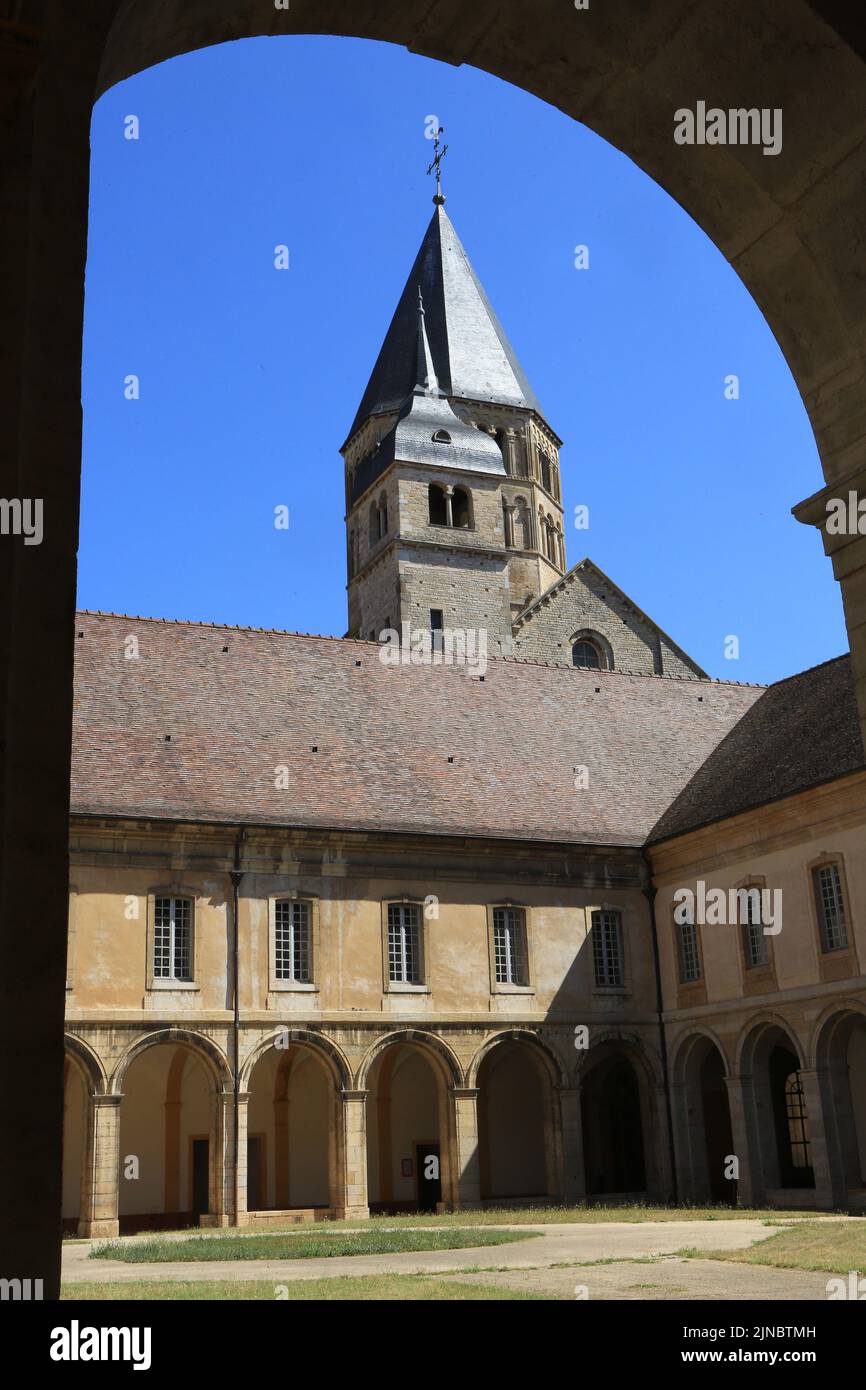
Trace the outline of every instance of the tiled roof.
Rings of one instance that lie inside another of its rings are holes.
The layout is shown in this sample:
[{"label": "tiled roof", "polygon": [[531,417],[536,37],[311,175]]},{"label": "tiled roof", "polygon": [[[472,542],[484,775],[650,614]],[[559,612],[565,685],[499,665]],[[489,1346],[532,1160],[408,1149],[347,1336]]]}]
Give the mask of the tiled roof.
[{"label": "tiled roof", "polygon": [[651,832],[650,842],[665,839],[805,790],[863,768],[865,764],[850,658],[847,654],[772,685],[755,701],[679,794]]},{"label": "tiled roof", "polygon": [[[483,682],[469,667],[387,667],[376,645],[359,641],[85,613],[76,619],[72,813],[197,821],[497,837],[593,844],[639,845],[714,749],[762,696],[762,689],[700,680],[628,675],[489,658]],[[589,786],[575,789],[575,771],[585,765]],[[280,767],[288,768],[285,791],[275,786]],[[137,638],[138,659],[126,657],[130,637]]]}]

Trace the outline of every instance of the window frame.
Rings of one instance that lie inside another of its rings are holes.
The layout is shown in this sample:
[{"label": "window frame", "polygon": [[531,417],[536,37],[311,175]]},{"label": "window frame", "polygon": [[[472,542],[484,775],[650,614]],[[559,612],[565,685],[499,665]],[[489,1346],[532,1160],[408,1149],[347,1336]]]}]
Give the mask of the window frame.
[{"label": "window frame", "polygon": [[[598,903],[587,905],[585,909],[586,919],[586,936],[591,939],[591,952],[592,992],[601,995],[624,995],[631,993],[630,978],[630,962],[627,944],[629,934],[627,930],[628,916],[627,908],[618,903],[604,901]],[[619,937],[621,972],[621,982],[616,984],[599,983],[597,976],[596,961],[596,949],[593,917],[595,913],[613,913],[619,916]]]},{"label": "window frame", "polygon": [[[281,994],[318,993],[319,947],[320,942],[319,919],[319,898],[315,895],[291,888],[272,892],[268,897],[268,993]],[[309,912],[309,937],[310,981],[302,981],[279,978],[276,973],[277,919],[277,906],[279,902],[302,903],[307,905]]]},{"label": "window frame", "polygon": [[[765,943],[767,958],[763,963],[749,964],[746,951],[746,925],[738,920],[733,924],[736,935],[736,948],[744,997],[777,989],[774,943],[775,938],[764,933],[762,924],[762,939]],[[730,901],[730,891],[740,892],[755,889],[762,893],[767,887],[765,876],[752,874],[735,883],[731,883],[725,891]]]},{"label": "window frame", "polygon": [[[175,882],[168,885],[153,887],[147,894],[146,949],[146,987],[148,991],[159,992],[199,991],[199,944],[198,899],[195,889],[181,883]],[[156,934],[156,909],[157,899],[186,899],[190,904],[190,979],[177,979],[173,977],[158,976],[154,973]]]},{"label": "window frame", "polygon": [[[535,994],[533,953],[532,944],[533,933],[532,924],[532,910],[529,905],[510,898],[487,904],[487,936],[490,990],[491,994],[531,996]],[[523,950],[526,975],[526,983],[520,984],[497,980],[496,971],[495,928],[495,915],[500,910],[521,912],[523,919]]]},{"label": "window frame", "polygon": [[[828,849],[803,865],[806,882],[806,889],[818,971],[822,983],[828,983],[858,975],[860,969],[855,924],[856,920],[855,907],[848,880],[845,853]],[[847,936],[847,947],[825,951],[822,926],[815,889],[815,871],[834,863],[838,868]]]},{"label": "window frame", "polygon": [[[381,911],[383,990],[389,994],[430,994],[429,975],[430,966],[428,933],[424,913],[425,903],[423,899],[415,896],[394,896],[381,900]],[[418,914],[418,945],[419,981],[392,980],[390,974],[390,910],[392,906],[400,908],[414,907]]]}]

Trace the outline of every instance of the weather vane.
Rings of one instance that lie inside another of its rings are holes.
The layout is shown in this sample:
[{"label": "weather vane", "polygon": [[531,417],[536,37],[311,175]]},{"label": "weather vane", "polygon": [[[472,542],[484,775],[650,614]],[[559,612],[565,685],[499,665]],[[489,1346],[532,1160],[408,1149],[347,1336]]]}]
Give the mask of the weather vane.
[{"label": "weather vane", "polygon": [[444,133],[444,127],[440,126],[434,136],[434,157],[426,171],[429,176],[435,169],[436,179],[436,194],[433,200],[438,206],[444,204],[445,199],[441,192],[441,163],[448,149],[447,144],[440,150],[440,138]]}]

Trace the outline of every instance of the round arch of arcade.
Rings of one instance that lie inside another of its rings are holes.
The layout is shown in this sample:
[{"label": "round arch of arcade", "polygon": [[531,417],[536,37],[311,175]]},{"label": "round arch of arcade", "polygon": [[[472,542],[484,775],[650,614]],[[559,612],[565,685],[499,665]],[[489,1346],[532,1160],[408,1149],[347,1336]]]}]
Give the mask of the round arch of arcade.
[{"label": "round arch of arcade", "polygon": [[327,1069],[335,1086],[342,1090],[352,1089],[351,1067],[344,1053],[334,1041],[318,1031],[299,1027],[277,1028],[257,1043],[246,1056],[239,1070],[239,1090],[246,1091],[256,1066],[270,1050],[285,1051],[300,1047],[308,1049],[318,1057]]},{"label": "round arch of arcade", "polygon": [[641,1036],[618,1029],[609,1029],[592,1038],[589,1048],[578,1052],[574,1081],[580,1091],[580,1112],[585,1192],[589,1199],[667,1199],[671,1185],[661,1064]]},{"label": "round arch of arcade", "polygon": [[190,1029],[172,1026],[142,1035],[127,1047],[115,1065],[109,1078],[107,1090],[111,1094],[122,1097],[124,1080],[132,1064],[151,1048],[163,1045],[178,1045],[191,1052],[203,1065],[213,1092],[230,1092],[233,1088],[232,1074],[227,1057],[220,1047],[207,1035]]},{"label": "round arch of arcade", "polygon": [[109,1088],[106,1070],[97,1053],[85,1040],[70,1032],[64,1032],[64,1047],[67,1055],[78,1069],[89,1095],[105,1094]]},{"label": "round arch of arcade", "polygon": [[670,1057],[671,1107],[680,1195],[695,1203],[735,1203],[738,1196],[739,1169],[735,1154],[728,1082],[731,1075],[730,1061],[723,1043],[715,1031],[705,1026],[688,1025],[674,1040]]}]

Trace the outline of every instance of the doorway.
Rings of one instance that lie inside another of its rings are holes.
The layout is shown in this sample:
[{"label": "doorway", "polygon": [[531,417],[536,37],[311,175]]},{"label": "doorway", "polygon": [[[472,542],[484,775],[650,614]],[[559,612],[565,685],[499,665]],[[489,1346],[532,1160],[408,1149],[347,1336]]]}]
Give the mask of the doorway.
[{"label": "doorway", "polygon": [[438,1205],[441,1201],[440,1145],[434,1143],[416,1144],[416,1167],[418,1191],[418,1212],[436,1212]]}]

